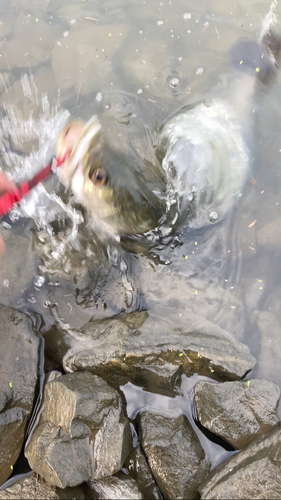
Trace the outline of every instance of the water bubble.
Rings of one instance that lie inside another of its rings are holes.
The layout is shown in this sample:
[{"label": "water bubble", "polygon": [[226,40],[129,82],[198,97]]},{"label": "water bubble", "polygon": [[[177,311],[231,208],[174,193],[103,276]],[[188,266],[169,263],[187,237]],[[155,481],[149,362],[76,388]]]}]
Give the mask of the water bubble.
[{"label": "water bubble", "polygon": [[137,94],[142,94],[143,92],[143,88],[142,90],[141,88],[137,90]]},{"label": "water bubble", "polygon": [[218,221],[219,217],[219,216],[218,212],[214,211],[212,211],[209,216],[209,219],[211,223],[213,223],[217,221]]},{"label": "water bubble", "polygon": [[162,20],[158,20],[157,22],[157,26],[158,24],[159,26],[164,24],[164,21]]},{"label": "water bubble", "polygon": [[192,15],[190,12],[186,12],[188,13],[184,13],[183,16],[183,17],[185,20],[190,19],[191,19]]},{"label": "water bubble", "polygon": [[187,198],[189,202],[190,201],[193,201],[194,196],[193,193],[190,193]]},{"label": "water bubble", "polygon": [[98,92],[96,95],[96,100],[100,102],[102,100],[102,96],[103,97],[101,92]]},{"label": "water bubble", "polygon": [[188,32],[186,33],[191,34],[192,31],[190,29],[186,31]]},{"label": "water bubble", "polygon": [[69,31],[65,31],[64,33],[63,31],[63,36],[66,37],[68,37],[70,32]]},{"label": "water bubble", "polygon": [[76,19],[72,19],[70,22],[70,24],[75,24],[76,23]]},{"label": "water bubble", "polygon": [[175,77],[173,77],[170,82],[170,86],[174,88],[178,86],[180,83],[180,82],[179,78]]},{"label": "water bubble", "polygon": [[4,279],[2,283],[4,287],[8,288],[10,284],[8,279]]},{"label": "water bubble", "polygon": [[28,298],[28,302],[32,303],[33,304],[37,303],[37,302],[34,296],[32,295]]},{"label": "water bubble", "polygon": [[201,75],[203,74],[204,70],[202,67],[199,67],[196,71],[196,75],[202,76]]},{"label": "water bubble", "polygon": [[45,277],[41,275],[37,275],[39,276],[36,276],[34,280],[34,284],[36,287],[40,287],[44,284],[45,280]]}]

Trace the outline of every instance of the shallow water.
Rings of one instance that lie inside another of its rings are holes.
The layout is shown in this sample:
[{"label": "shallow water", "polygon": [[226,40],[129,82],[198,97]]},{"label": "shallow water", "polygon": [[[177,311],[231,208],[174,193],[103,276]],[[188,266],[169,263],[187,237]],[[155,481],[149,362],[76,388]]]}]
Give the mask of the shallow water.
[{"label": "shallow water", "polygon": [[[1,106],[0,127],[1,167],[18,181],[29,177],[47,162],[54,152],[58,132],[70,115],[86,120],[97,113],[111,143],[120,149],[132,146],[140,157],[150,161],[153,157],[152,144],[163,121],[182,106],[199,101],[222,97],[235,105],[243,123],[249,147],[249,175],[237,207],[223,221],[202,229],[183,227],[177,231],[177,240],[159,245],[148,253],[144,251],[137,254],[127,252],[115,242],[105,243],[92,234],[90,238],[79,207],[70,205],[56,176],[36,188],[30,197],[4,221],[2,231],[8,249],[0,264],[0,302],[43,317],[42,330],[46,340],[46,369],[60,368],[64,347],[63,331],[68,328],[81,329],[89,320],[112,316],[122,311],[150,308],[161,313],[174,293],[173,314],[177,314],[178,301],[188,309],[189,297],[181,295],[177,276],[195,277],[220,285],[243,303],[243,315],[231,323],[230,332],[247,345],[258,361],[250,377],[266,378],[281,384],[279,365],[281,355],[280,258],[281,238],[276,227],[270,233],[270,225],[280,217],[280,176],[281,126],[280,75],[269,85],[262,88],[248,115],[242,106],[244,89],[235,79],[227,57],[229,47],[242,36],[257,40],[270,5],[269,1],[252,2],[247,0],[239,2],[168,0],[164,1],[118,0],[95,1],[33,0],[4,0],[0,7],[0,78]],[[140,390],[131,386],[124,390],[132,414],[145,404],[165,412],[164,396],[148,395],[139,403]],[[256,310],[271,313],[263,335],[256,329]],[[148,290],[152,279],[161,279],[168,267],[164,293],[153,293]],[[190,411],[184,410],[178,396],[169,409],[169,415],[184,411],[191,420]],[[221,455],[205,441],[211,461],[215,464]],[[230,310],[221,308],[219,321],[226,325]],[[278,20],[277,31],[280,32],[281,6],[277,5],[275,12]],[[263,226],[268,229],[263,240],[258,235]],[[61,331],[53,327],[60,320]]]}]

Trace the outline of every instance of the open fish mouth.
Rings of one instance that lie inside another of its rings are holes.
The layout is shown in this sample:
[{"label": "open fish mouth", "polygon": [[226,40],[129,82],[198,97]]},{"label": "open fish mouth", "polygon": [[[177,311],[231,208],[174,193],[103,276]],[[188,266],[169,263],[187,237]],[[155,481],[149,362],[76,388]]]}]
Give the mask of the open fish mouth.
[{"label": "open fish mouth", "polygon": [[57,144],[57,156],[62,157],[66,155],[68,157],[60,173],[60,179],[63,184],[71,183],[72,178],[79,166],[83,164],[89,146],[94,137],[98,135],[101,131],[102,127],[95,114],[87,123],[80,121],[71,121],[61,132]]}]

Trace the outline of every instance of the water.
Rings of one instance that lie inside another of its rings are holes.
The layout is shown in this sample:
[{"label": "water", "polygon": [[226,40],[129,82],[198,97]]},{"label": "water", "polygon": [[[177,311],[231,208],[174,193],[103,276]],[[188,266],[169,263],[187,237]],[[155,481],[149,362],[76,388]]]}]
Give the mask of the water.
[{"label": "water", "polygon": [[[87,120],[94,114],[98,115],[109,140],[114,147],[135,149],[137,156],[149,162],[154,158],[153,144],[163,121],[184,105],[204,100],[208,103],[219,96],[233,105],[243,125],[249,151],[249,173],[236,208],[220,221],[215,210],[208,214],[215,222],[204,228],[180,226],[174,240],[167,239],[148,252],[140,243],[140,253],[126,252],[116,241],[102,242],[99,234],[89,233],[83,214],[60,185],[56,175],[35,189],[31,196],[4,221],[2,231],[7,251],[0,263],[0,302],[43,317],[42,333],[46,341],[45,370],[61,368],[61,361],[66,349],[64,332],[70,328],[78,330],[89,321],[148,307],[164,312],[169,298],[170,310],[179,316],[177,299],[181,298],[181,307],[188,307],[188,297],[180,297],[177,276],[195,277],[220,286],[242,302],[242,313],[237,322],[232,321],[231,333],[249,346],[252,354],[259,360],[250,377],[267,378],[281,385],[279,365],[281,355],[280,262],[280,175],[281,129],[280,72],[270,85],[263,87],[247,114],[243,114],[246,90],[234,77],[228,62],[227,51],[241,36],[255,40],[259,39],[265,17],[270,10],[270,1],[262,0],[257,4],[245,0],[238,2],[169,0],[161,1],[124,0],[84,1],[45,0],[41,2],[27,0],[5,1],[0,6],[0,132],[1,168],[18,181],[28,178],[46,164],[54,153],[58,133],[70,115]],[[145,393],[132,385],[124,389],[130,414],[140,410],[139,397],[144,394],[143,404],[163,412],[167,410],[162,396]],[[182,402],[179,396],[168,403],[172,415],[183,412],[192,420],[188,397]],[[205,439],[204,446],[213,464],[219,462],[226,451],[216,448]],[[146,294],[152,279],[166,279],[164,293]],[[257,328],[257,316],[260,312],[267,313],[263,335]],[[221,308],[219,322],[227,324],[229,312]],[[281,7],[278,3],[274,12],[277,18],[277,31],[281,21]]]}]

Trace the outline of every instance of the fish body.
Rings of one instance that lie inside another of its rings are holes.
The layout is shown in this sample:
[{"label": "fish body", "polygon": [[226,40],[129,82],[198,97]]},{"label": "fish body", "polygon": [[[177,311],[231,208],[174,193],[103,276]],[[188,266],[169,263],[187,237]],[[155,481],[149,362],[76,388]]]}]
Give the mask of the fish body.
[{"label": "fish body", "polygon": [[[132,235],[146,233],[154,229],[165,229],[162,234],[167,234],[180,225],[188,223],[190,227],[200,228],[223,219],[241,196],[249,170],[249,155],[245,140],[245,123],[248,125],[253,96],[259,80],[264,84],[277,68],[271,47],[275,38],[273,36],[263,38],[262,42],[240,40],[231,49],[229,55],[231,64],[240,75],[238,89],[231,102],[219,99],[206,103],[201,101],[183,108],[166,120],[160,128],[154,145],[156,168],[162,169],[165,179],[165,188],[163,193],[161,184],[156,189],[135,165],[136,157],[129,152],[124,154],[113,148],[105,138],[100,122],[95,116],[85,124],[81,122],[73,122],[62,133],[59,140],[58,154],[63,155],[69,148],[70,156],[62,168],[60,177],[63,183],[71,188],[77,201],[83,205],[96,225],[112,235]],[[277,46],[281,46],[279,39]]]},{"label": "fish body", "polygon": [[229,209],[236,203],[240,195],[248,173],[248,151],[244,141],[241,126],[234,110],[227,102],[217,100],[210,103],[199,103],[194,108],[180,112],[165,123],[160,130],[157,147],[162,159],[162,165],[167,177],[167,200],[170,210],[174,210],[174,216],[182,220],[189,220],[189,225],[195,227],[201,227],[224,218]]}]

